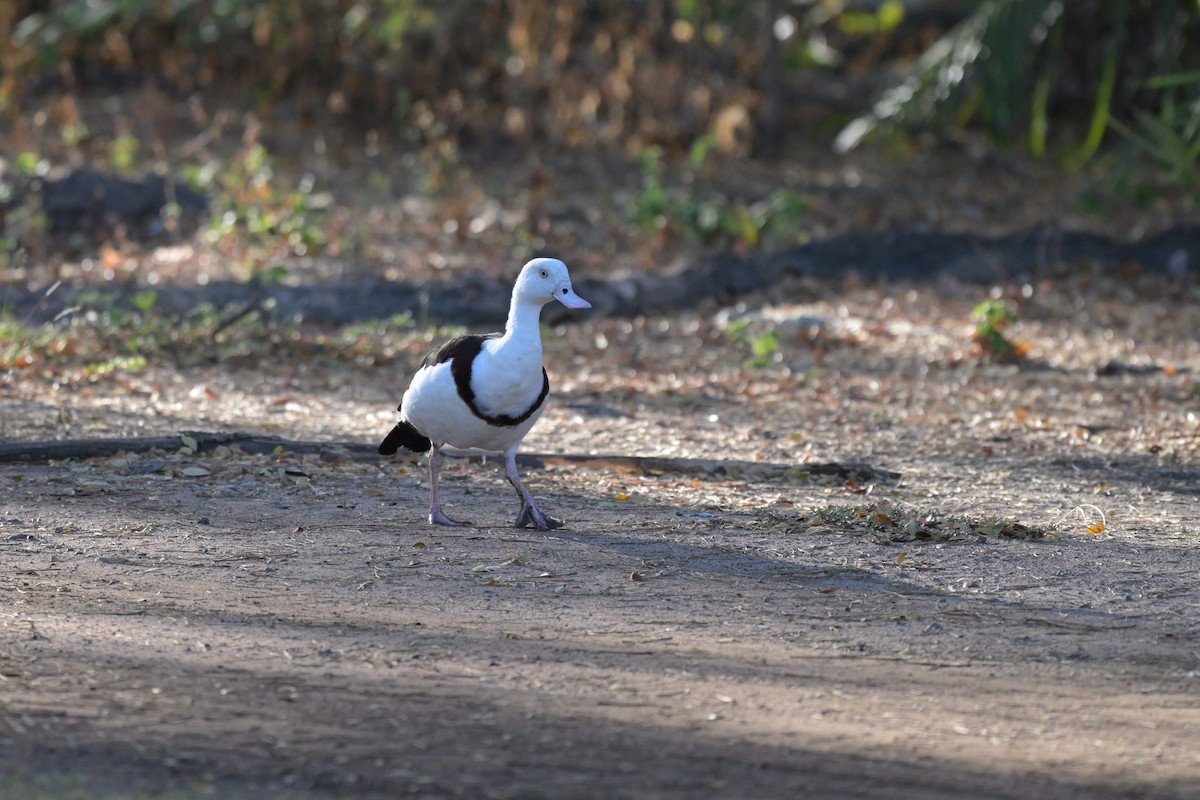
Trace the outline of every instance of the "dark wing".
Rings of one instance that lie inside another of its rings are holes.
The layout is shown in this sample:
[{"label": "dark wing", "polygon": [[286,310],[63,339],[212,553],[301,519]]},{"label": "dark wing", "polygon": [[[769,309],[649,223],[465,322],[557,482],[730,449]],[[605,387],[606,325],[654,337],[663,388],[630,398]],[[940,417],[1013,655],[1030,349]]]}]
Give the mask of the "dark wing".
[{"label": "dark wing", "polygon": [[[473,334],[455,337],[427,353],[422,362],[422,368],[433,366],[447,361],[452,361],[451,369],[458,384],[460,372],[464,375],[469,393],[470,366],[482,348],[484,341],[490,338],[498,338],[500,333],[482,335]],[[393,455],[402,447],[413,452],[425,452],[431,449],[431,440],[408,422],[400,421],[389,433],[379,447],[378,452],[386,456]],[[473,406],[473,392],[467,404]]]},{"label": "dark wing", "polygon": [[422,361],[421,367],[430,367],[456,358],[465,366],[470,364],[482,349],[485,340],[502,337],[500,333],[470,334],[454,337],[426,354]]},{"label": "dark wing", "polygon": [[519,415],[496,415],[484,413],[477,405],[475,391],[471,384],[473,363],[481,351],[486,340],[501,337],[498,333],[483,335],[464,335],[451,340],[426,356],[422,366],[429,366],[450,360],[450,370],[459,396],[475,416],[494,426],[511,427],[523,423],[543,405],[549,392],[549,383],[546,371],[542,368],[543,384],[540,394],[530,407]]}]

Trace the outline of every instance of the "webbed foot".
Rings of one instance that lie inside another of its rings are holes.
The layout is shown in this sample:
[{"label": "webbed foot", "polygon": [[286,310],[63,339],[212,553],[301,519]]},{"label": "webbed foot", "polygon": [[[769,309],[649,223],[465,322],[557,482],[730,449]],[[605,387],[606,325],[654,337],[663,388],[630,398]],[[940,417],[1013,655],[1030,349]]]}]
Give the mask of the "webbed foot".
[{"label": "webbed foot", "polygon": [[533,527],[539,530],[549,530],[562,527],[565,523],[559,519],[546,515],[534,504],[524,503],[514,525],[515,528]]},{"label": "webbed foot", "polygon": [[463,526],[471,524],[469,522],[454,520],[445,515],[440,508],[431,509],[428,518],[430,525],[455,526]]}]

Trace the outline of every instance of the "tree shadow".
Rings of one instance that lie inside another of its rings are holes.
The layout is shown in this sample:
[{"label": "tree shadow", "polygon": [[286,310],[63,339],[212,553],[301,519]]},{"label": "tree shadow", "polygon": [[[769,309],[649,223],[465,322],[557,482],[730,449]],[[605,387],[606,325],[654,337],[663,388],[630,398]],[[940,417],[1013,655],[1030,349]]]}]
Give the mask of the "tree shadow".
[{"label": "tree shadow", "polygon": [[1154,491],[1184,496],[1200,496],[1200,464],[1181,463],[1164,463],[1156,454],[1123,454],[1106,457],[1060,457],[1051,459],[1046,463],[1054,471],[1064,476],[1096,482],[1102,481],[1143,487]]},{"label": "tree shadow", "polygon": [[[539,642],[447,627],[432,631],[406,624],[347,626],[347,620],[275,620],[260,630],[262,649],[321,647],[316,661],[260,657],[225,663],[219,656],[173,655],[157,642],[165,631],[148,626],[145,643],[117,647],[62,633],[12,651],[23,663],[6,695],[6,711],[16,723],[1,733],[0,784],[65,776],[94,798],[179,796],[264,797],[384,797],[623,798],[768,797],[961,798],[1187,796],[1184,784],[1122,781],[1056,765],[1022,765],[1018,775],[1004,759],[913,740],[887,745],[834,736],[818,725],[790,725],[786,736],[755,732],[708,710],[722,702],[701,697],[686,719],[665,720],[660,697],[558,687],[546,689],[511,680],[510,666],[543,663],[585,665],[587,682],[611,675],[613,651],[577,640]],[[896,699],[915,691],[979,699],[981,675],[873,664],[867,659],[800,659],[770,677],[793,698],[840,687],[852,696],[893,678]],[[726,681],[753,688],[770,670],[742,654],[631,652],[620,663],[649,680],[665,674],[687,674],[711,687]],[[208,639],[207,629],[241,622],[221,612],[189,612],[188,635]],[[479,654],[482,643],[489,665],[456,654]],[[370,663],[359,658],[365,646],[372,651]],[[813,711],[800,702],[795,713]]]},{"label": "tree shadow", "polygon": [[[1051,276],[1075,263],[1101,264],[1114,268],[1135,262],[1147,270],[1181,280],[1191,274],[1187,265],[1200,263],[1200,226],[1181,225],[1140,242],[1122,242],[1092,233],[1046,226],[999,236],[929,231],[863,231],[834,236],[775,252],[711,253],[674,272],[648,271],[631,276],[606,278],[577,277],[576,287],[594,306],[589,312],[576,312],[547,307],[543,319],[548,325],[600,316],[628,318],[641,315],[674,313],[712,302],[729,303],[746,294],[766,290],[785,278],[847,279],[932,282],[948,276],[967,283],[984,285]],[[422,322],[502,326],[507,310],[504,301],[511,289],[511,280],[470,271],[451,279],[427,283],[386,280],[374,275],[345,280],[311,281],[297,284],[215,281],[203,286],[156,286],[156,310],[180,316],[203,304],[219,308],[256,301],[273,317],[339,324],[389,319],[403,312]],[[50,296],[19,287],[0,287],[0,306],[16,318],[41,322],[52,319],[95,287],[63,287]],[[141,287],[125,285],[106,290],[114,304],[129,308]]]},{"label": "tree shadow", "polygon": [[[290,494],[291,511],[267,525],[261,499],[249,500],[201,527],[182,519],[166,486],[140,498],[135,487],[106,505],[91,497],[44,497],[37,508],[46,519],[84,508],[97,527],[89,535],[40,529],[38,541],[9,537],[0,543],[0,559],[14,566],[34,558],[55,581],[25,588],[21,619],[2,654],[8,663],[0,761],[10,782],[64,774],[90,786],[89,797],[122,797],[211,787],[221,797],[308,796],[398,797],[795,797],[798,792],[833,797],[1186,797],[1190,787],[1021,761],[1014,762],[916,736],[923,723],[910,721],[899,741],[788,719],[821,711],[805,699],[837,689],[899,709],[912,690],[967,704],[1021,693],[1021,683],[997,683],[992,671],[1023,676],[1038,661],[1067,667],[1036,670],[1038,685],[1070,707],[1081,701],[1079,669],[1098,694],[1135,691],[1129,683],[1188,661],[1175,628],[1156,619],[1129,621],[1094,609],[934,590],[911,578],[820,560],[783,534],[754,533],[749,514],[691,518],[660,501],[625,504],[616,520],[594,494],[563,495],[583,521],[551,533],[483,528],[437,531],[388,518],[378,506],[333,510],[338,495]],[[714,697],[726,685],[787,701],[773,733]],[[311,541],[271,554],[272,572],[260,576],[229,569],[227,561],[261,563],[279,535],[304,519]],[[529,553],[530,564],[511,563],[516,578],[492,585],[471,564],[497,562],[515,550]],[[695,707],[680,717],[654,689],[660,680],[698,691],[678,696]],[[118,639],[72,630],[72,620],[106,615]],[[406,564],[415,534],[448,556]],[[229,649],[221,639],[232,628],[249,632],[254,648]],[[122,522],[133,520],[160,532],[124,542]],[[218,576],[204,592],[187,589],[198,569]],[[677,643],[660,639],[664,627],[695,634]],[[58,629],[41,636],[33,625],[54,620]],[[1123,655],[1107,653],[1105,643],[1119,639]],[[118,601],[94,602],[123,585]],[[557,679],[537,665],[562,666]],[[109,538],[123,555],[106,557]]]}]

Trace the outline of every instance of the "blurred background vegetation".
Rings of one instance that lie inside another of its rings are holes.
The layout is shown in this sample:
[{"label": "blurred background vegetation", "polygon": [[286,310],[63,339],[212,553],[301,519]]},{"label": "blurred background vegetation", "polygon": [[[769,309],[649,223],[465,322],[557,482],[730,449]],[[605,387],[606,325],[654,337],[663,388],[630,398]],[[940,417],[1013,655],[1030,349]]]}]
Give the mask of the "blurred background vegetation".
[{"label": "blurred background vegetation", "polygon": [[[0,9],[0,265],[11,267],[46,259],[45,243],[66,216],[31,200],[40,179],[86,167],[120,175],[168,174],[199,194],[175,197],[140,232],[180,236],[202,196],[209,198],[207,240],[251,275],[280,266],[275,250],[296,255],[362,253],[374,235],[353,218],[333,226],[320,214],[356,192],[386,199],[413,177],[371,165],[354,173],[331,166],[354,150],[360,159],[417,165],[426,196],[453,185],[462,154],[507,161],[526,153],[587,153],[634,170],[635,196],[612,202],[643,235],[683,238],[707,247],[781,246],[804,239],[808,197],[786,186],[738,192],[712,163],[785,161],[801,144],[845,152],[865,144],[899,156],[942,143],[1010,152],[1067,172],[1102,163],[1111,187],[1079,201],[1096,214],[1122,202],[1149,206],[1162,191],[1181,192],[1192,208],[1200,194],[1200,0],[482,0],[7,0]],[[510,231],[524,252],[540,246],[537,199],[559,170],[535,167],[525,179],[527,230]],[[476,233],[499,213],[443,206],[445,230]],[[464,190],[455,202],[474,207],[484,203]],[[126,218],[117,239],[139,233]]]},{"label": "blurred background vegetation", "polygon": [[1140,148],[1177,179],[1195,181],[1200,122],[1200,3],[1195,0],[755,0],[644,0],[614,3],[578,0],[8,0],[0,12],[0,115],[9,116],[46,92],[129,86],[152,80],[168,93],[216,92],[247,97],[264,117],[285,111],[305,127],[333,120],[464,146],[493,138],[638,150],[651,144],[684,152],[705,135],[726,152],[779,155],[793,136],[825,135],[847,149],[868,135],[929,130],[945,136],[962,129],[982,129],[997,142],[1078,168],[1115,136]]},{"label": "blurred background vegetation", "polygon": [[[503,272],[533,253],[570,253],[573,265],[597,272],[675,265],[706,249],[781,248],[835,232],[894,225],[990,228],[1077,220],[1124,238],[1193,218],[1200,199],[1200,0],[266,0],[4,0],[0,5],[0,285],[35,287],[66,282],[131,284],[140,299],[124,318],[100,302],[133,353],[145,352],[174,322],[140,330],[155,308],[154,285],[231,280],[249,286],[372,276],[419,281],[454,268]],[[916,154],[918,167],[874,181],[841,154],[856,149],[899,162]],[[224,334],[253,307],[244,301],[225,318],[195,317],[198,341]],[[27,345],[0,352],[0,366],[18,362]],[[1087,178],[1062,191],[1065,174]],[[1028,205],[1021,223],[1009,210]],[[107,209],[88,207],[103,194]]]}]

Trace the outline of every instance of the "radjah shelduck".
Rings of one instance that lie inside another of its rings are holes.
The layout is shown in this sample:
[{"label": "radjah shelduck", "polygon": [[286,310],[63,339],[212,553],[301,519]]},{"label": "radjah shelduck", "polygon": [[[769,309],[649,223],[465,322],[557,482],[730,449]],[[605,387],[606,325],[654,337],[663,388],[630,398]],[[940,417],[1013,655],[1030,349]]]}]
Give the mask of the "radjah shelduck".
[{"label": "radjah shelduck", "polygon": [[460,525],[443,513],[438,488],[442,446],[504,453],[505,474],[522,500],[515,527],[533,526],[545,530],[562,526],[562,522],[543,513],[517,473],[515,456],[520,444],[544,410],[549,394],[549,380],[542,363],[542,347],[539,320],[542,307],[555,299],[571,310],[589,308],[591,304],[574,293],[566,264],[554,258],[538,258],[528,262],[517,277],[512,294],[506,329],[502,333],[470,334],[454,338],[426,354],[399,406],[400,420],[378,448],[381,455],[394,455],[401,447],[414,452],[432,451],[428,459],[430,480],[429,523],[436,525]]}]

